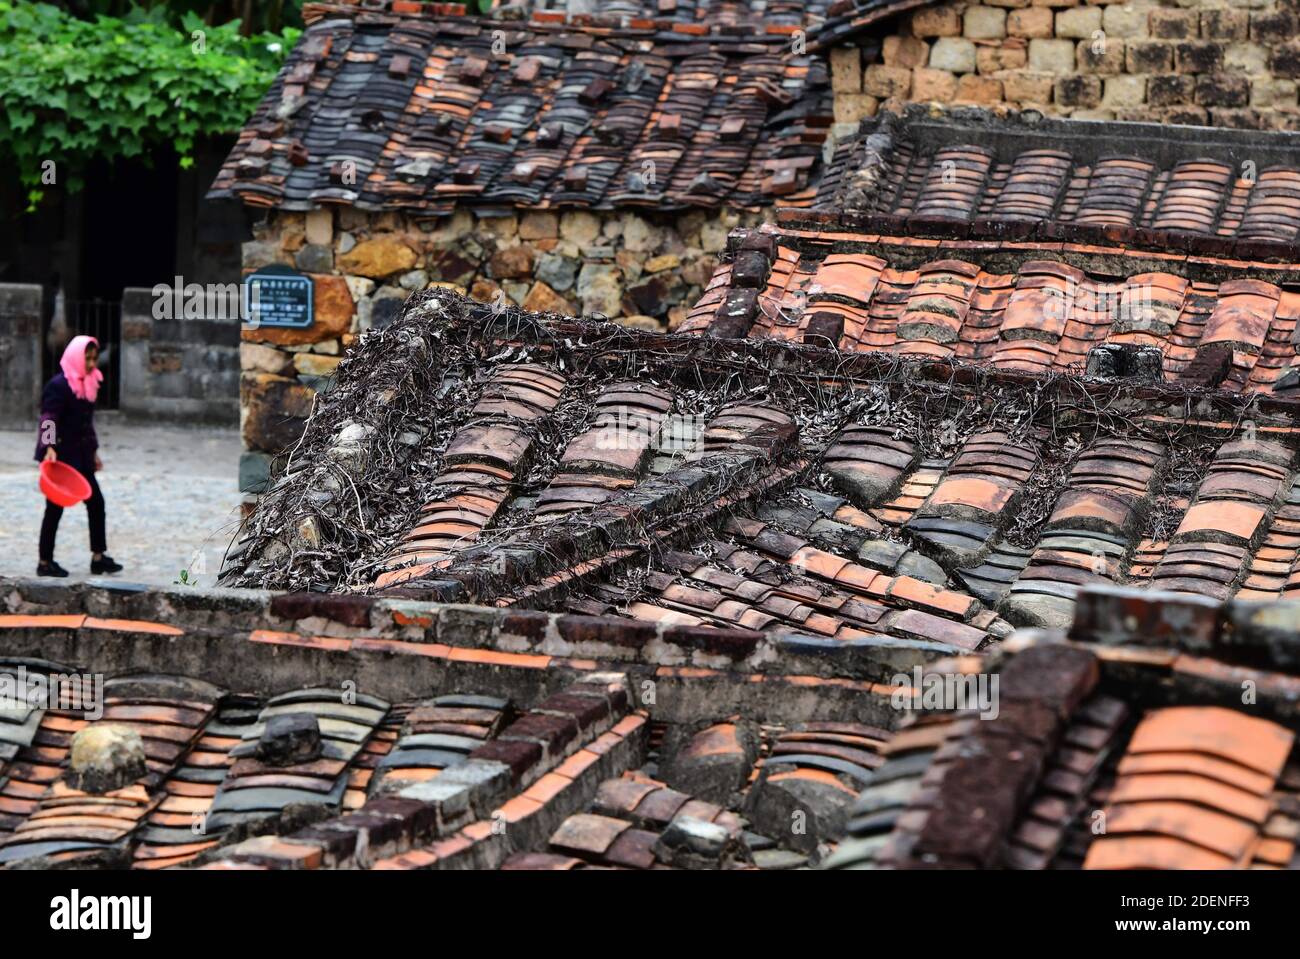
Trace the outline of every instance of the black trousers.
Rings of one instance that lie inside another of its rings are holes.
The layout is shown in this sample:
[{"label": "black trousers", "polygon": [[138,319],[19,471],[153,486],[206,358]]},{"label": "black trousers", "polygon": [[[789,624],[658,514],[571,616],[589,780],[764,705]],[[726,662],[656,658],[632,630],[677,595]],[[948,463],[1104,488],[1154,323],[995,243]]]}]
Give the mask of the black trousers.
[{"label": "black trousers", "polygon": [[[93,471],[78,469],[90,484],[92,495],[85,502],[88,514],[90,548],[92,553],[102,553],[106,552],[105,502]],[[64,509],[47,499],[46,508],[41,528],[39,547],[39,558],[41,562],[53,561],[57,531]]]}]

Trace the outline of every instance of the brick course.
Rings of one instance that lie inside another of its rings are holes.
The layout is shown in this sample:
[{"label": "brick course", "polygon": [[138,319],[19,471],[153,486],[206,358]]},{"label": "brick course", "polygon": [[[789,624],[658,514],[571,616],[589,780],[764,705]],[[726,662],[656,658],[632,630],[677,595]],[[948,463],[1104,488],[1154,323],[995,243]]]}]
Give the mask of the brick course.
[{"label": "brick course", "polygon": [[1300,14],[1292,0],[1133,0],[1124,3],[1093,0],[961,0],[920,9],[899,21],[898,32],[884,38],[882,51],[852,70],[850,53],[832,53],[831,73],[836,92],[836,120],[846,123],[907,100],[1031,106],[1044,112],[1092,118],[1130,118],[1169,123],[1212,123],[1268,129],[1300,129],[1295,80],[1300,79]]}]

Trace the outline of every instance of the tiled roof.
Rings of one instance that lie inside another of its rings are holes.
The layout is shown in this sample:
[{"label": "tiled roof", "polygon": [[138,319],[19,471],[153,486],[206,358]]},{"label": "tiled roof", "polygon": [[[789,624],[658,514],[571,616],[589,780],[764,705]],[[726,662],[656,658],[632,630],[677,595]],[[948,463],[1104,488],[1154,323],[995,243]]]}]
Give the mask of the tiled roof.
[{"label": "tiled roof", "polygon": [[306,11],[310,24],[216,178],[211,196],[236,196],[248,204],[302,211],[330,203],[442,216],[460,204],[493,207],[756,207],[784,197],[793,202],[810,187],[832,116],[826,65],[815,54],[792,51],[791,35],[805,24],[792,4],[768,4],[758,20],[738,4],[667,4],[668,18],[577,18],[537,11],[529,21],[438,16],[401,1],[386,5],[313,4]]},{"label": "tiled roof", "polygon": [[[1095,586],[1085,590],[1067,632],[1021,631],[991,652],[903,665],[884,646],[866,654],[896,672],[889,687],[845,677],[866,664],[820,657],[822,672],[779,677],[738,672],[713,650],[715,669],[492,652],[484,638],[548,634],[553,648],[617,636],[615,620],[358,597],[151,590],[108,582],[53,588],[36,581],[7,581],[0,623],[0,674],[77,676],[79,699],[0,710],[0,867],[307,870],[528,869],[999,868],[1294,868],[1300,824],[1295,604],[1218,603],[1203,597]],[[79,781],[74,738],[96,728],[139,736],[146,762],[129,780],[103,790]],[[640,637],[629,628],[622,639],[671,656],[672,631]],[[923,698],[936,681],[971,698],[938,706]],[[198,675],[180,676],[149,671],[179,657]],[[145,617],[91,622],[86,607]],[[109,671],[95,717],[92,675]],[[140,671],[121,675],[105,668],[129,656]],[[32,648],[52,651],[58,662],[10,653]],[[202,654],[178,653],[177,633]],[[294,676],[312,676],[318,685],[296,688]],[[78,650],[89,659],[71,665],[64,654]],[[212,683],[224,676],[243,693]]]},{"label": "tiled roof", "polygon": [[[1227,615],[1217,604],[1165,595],[1100,591],[1087,593],[1065,645],[1060,635],[1022,635],[999,665],[999,714],[977,718],[973,710],[916,712],[882,747],[883,760],[851,807],[846,839],[826,864],[829,868],[1206,869],[1296,869],[1300,823],[1300,760],[1295,751],[1297,717],[1288,700],[1296,691],[1295,676],[1269,671],[1283,665],[1245,667],[1225,662],[1252,653],[1230,653],[1225,634],[1245,626],[1252,615],[1277,615],[1284,607],[1260,607]],[[950,682],[974,678],[981,665],[969,657],[930,674]],[[1264,701],[1241,699],[1242,683],[1269,689]]]},{"label": "tiled roof", "polygon": [[[602,0],[579,4],[564,0],[532,0],[534,19],[548,18],[573,24],[608,25],[624,26],[633,21],[653,21],[662,28],[672,29],[672,25],[690,25],[693,31],[702,27],[723,32],[753,32],[755,23],[783,28],[816,29],[825,19],[828,9],[835,6],[835,0],[812,0],[806,3],[795,0]],[[589,12],[568,12],[583,7],[589,8]]]},{"label": "tiled roof", "polygon": [[1089,847],[1084,869],[1126,869],[1157,864],[1164,868],[1232,868],[1238,864],[1288,866],[1295,849],[1293,840],[1261,835],[1285,790],[1280,781],[1295,740],[1294,732],[1267,720],[1218,707],[1177,707],[1148,711],[1134,730],[1109,789],[1104,814],[1108,830]]},{"label": "tiled roof", "polygon": [[[498,732],[464,762],[427,772],[445,744],[406,727],[360,809],[304,831],[217,846],[208,868],[792,868],[821,860],[830,868],[1275,868],[1292,866],[1300,828],[1296,640],[1300,591],[1300,484],[1295,331],[1300,260],[1287,246],[1216,248],[1162,231],[977,236],[948,215],[965,179],[946,182],[919,150],[900,169],[920,169],[922,219],[864,220],[856,212],[787,210],[775,226],[734,233],[714,281],[680,333],[665,335],[478,305],[443,289],[414,295],[392,326],[363,336],[318,404],[287,475],[261,500],[221,573],[224,584],[296,591],[265,601],[258,628],[220,623],[232,642],[272,651],[320,687],[338,665],[379,682],[381,703],[418,701],[411,684],[513,701],[517,718],[483,712],[480,725]],[[165,641],[142,626],[76,615],[20,588],[7,599],[50,614],[45,636],[17,615],[0,647],[25,656],[88,649],[65,634],[143,635],[146,657]],[[992,703],[923,703],[928,679],[950,690],[997,682]],[[1152,153],[1151,181],[1172,197],[1185,157],[1167,143]],[[1025,152],[999,132],[984,141],[991,167],[1018,164]],[[1229,229],[1229,198],[1221,193],[1204,230]],[[1045,232],[1078,223],[1045,208],[1032,211]],[[232,666],[239,677],[259,677],[257,658]],[[788,829],[793,809],[807,813],[806,832]]]},{"label": "tiled roof", "polygon": [[957,110],[934,118],[919,107],[900,115],[886,111],[862,123],[857,136],[841,140],[816,196],[822,222],[844,231],[949,238],[992,238],[1115,244],[1142,249],[1254,260],[1300,261],[1300,169],[1289,134],[1101,121],[1051,120],[1029,112],[1001,118],[978,110]]},{"label": "tiled roof", "polygon": [[[464,617],[474,609],[359,597],[153,590],[109,582],[51,590],[34,581],[6,581],[5,608],[24,610],[0,615],[0,678],[28,675],[86,677],[75,701],[60,697],[0,715],[0,867],[292,869],[589,868],[788,868],[816,861],[818,843],[842,830],[841,815],[889,732],[877,724],[886,699],[872,683],[828,680],[816,707],[802,694],[820,684],[814,677],[736,676],[734,712],[705,723],[679,711],[677,723],[653,722],[634,702],[630,673],[595,660],[500,653],[481,647]],[[75,736],[108,728],[140,736],[147,766],[104,790],[78,781]],[[821,798],[824,807],[794,846],[783,842],[788,802]],[[546,630],[580,643],[600,620],[541,614]],[[141,640],[161,636],[164,615],[170,632],[205,648],[198,659]],[[666,691],[709,671],[650,667],[647,674]],[[97,701],[90,678],[127,654],[141,672],[110,675]],[[31,648],[89,656],[75,665],[7,654]],[[530,615],[479,609],[506,629],[531,633]],[[162,675],[149,669],[180,658],[203,676]],[[88,605],[147,618],[89,622]],[[872,717],[873,723],[818,718],[831,712]],[[319,685],[297,689],[289,676],[311,674]],[[760,702],[764,725],[746,716]],[[620,624],[602,623],[608,637]]]},{"label": "tiled roof", "polygon": [[1035,374],[1114,374],[1114,369],[1088,357],[1091,350],[1159,350],[1143,363],[1154,380],[1246,392],[1292,392],[1297,386],[1296,322],[1300,315],[1300,295],[1292,288],[1300,263],[1245,269],[1233,262],[1073,244],[996,241],[931,241],[866,234],[766,227],[732,239],[732,254],[720,267],[679,331],[725,337],[757,337],[830,346],[843,350],[897,352]]},{"label": "tiled roof", "polygon": [[[382,520],[393,533],[345,562],[338,575],[372,590],[631,620],[687,630],[721,628],[735,635],[697,640],[737,661],[760,663],[776,649],[784,656],[844,655],[890,643],[898,649],[951,652],[985,650],[1015,626],[1068,624],[1078,588],[1095,582],[1257,600],[1291,597],[1300,586],[1300,499],[1291,401],[1248,413],[1235,395],[1196,387],[1142,396],[1123,378],[1089,385],[1065,374],[1051,390],[1029,376],[957,382],[919,357],[895,368],[843,366],[812,396],[802,384],[836,354],[787,343],[641,334],[587,324],[528,328],[525,316],[510,319],[507,350],[494,338],[490,308],[469,307],[477,316],[438,336],[483,336],[474,391],[435,413],[445,430],[412,472],[367,473],[368,487],[402,486],[401,506]],[[309,492],[290,485],[265,528],[253,523],[224,574],[228,583],[338,587],[312,566],[288,566],[272,542]],[[463,303],[444,292],[411,301],[404,323],[415,325]],[[498,648],[540,650],[546,644],[511,637]],[[876,399],[863,411],[862,383],[871,383]],[[365,353],[343,367],[365,376]],[[729,369],[729,386],[721,386],[713,369]]]}]

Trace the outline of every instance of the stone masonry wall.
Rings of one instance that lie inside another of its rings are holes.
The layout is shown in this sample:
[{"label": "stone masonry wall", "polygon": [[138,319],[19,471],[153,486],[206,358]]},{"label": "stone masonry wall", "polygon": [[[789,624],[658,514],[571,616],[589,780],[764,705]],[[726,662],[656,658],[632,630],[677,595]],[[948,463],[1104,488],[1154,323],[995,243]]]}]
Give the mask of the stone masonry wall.
[{"label": "stone masonry wall", "polygon": [[34,429],[38,421],[40,392],[43,385],[41,378],[41,347],[42,287],[32,284],[0,284],[0,429]]},{"label": "stone masonry wall", "polygon": [[127,414],[156,420],[233,424],[238,414],[237,396],[240,374],[240,344],[237,320],[213,318],[158,319],[153,316],[155,297],[151,288],[125,288],[122,301],[120,410]]},{"label": "stone masonry wall", "polygon": [[959,2],[920,9],[887,30],[878,62],[863,62],[863,51],[853,46],[831,51],[837,122],[855,123],[893,100],[1010,106],[1083,119],[1111,119],[1267,129],[1300,129],[1297,84],[1300,73],[1299,0],[1129,0],[1122,2],[1063,0],[984,0],[980,3]]},{"label": "stone masonry wall", "polygon": [[245,273],[275,263],[293,266],[314,278],[315,323],[309,330],[243,329],[241,351],[240,419],[245,450],[240,467],[241,491],[254,494],[265,485],[273,457],[295,443],[311,410],[314,393],[324,387],[358,334],[393,322],[411,291],[449,285],[482,301],[518,305],[530,311],[604,315],[626,325],[652,329],[675,329],[701,295],[732,227],[760,223],[762,215],[720,211],[692,211],[674,215],[576,211],[552,212],[526,211],[487,219],[462,210],[444,220],[417,220],[395,213],[374,213],[344,208],[306,213],[272,213],[242,250]]}]

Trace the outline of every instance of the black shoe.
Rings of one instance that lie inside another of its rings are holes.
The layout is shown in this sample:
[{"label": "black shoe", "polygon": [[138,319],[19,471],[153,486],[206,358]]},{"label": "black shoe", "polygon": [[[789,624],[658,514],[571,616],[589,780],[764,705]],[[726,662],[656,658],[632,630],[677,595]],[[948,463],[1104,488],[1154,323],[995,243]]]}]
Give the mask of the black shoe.
[{"label": "black shoe", "polygon": [[69,572],[58,564],[52,560],[48,562],[39,562],[37,569],[37,576],[42,577],[57,577],[61,578],[69,576]]},{"label": "black shoe", "polygon": [[99,560],[92,559],[90,569],[92,574],[114,574],[121,571],[124,567],[116,562],[106,554]]}]

